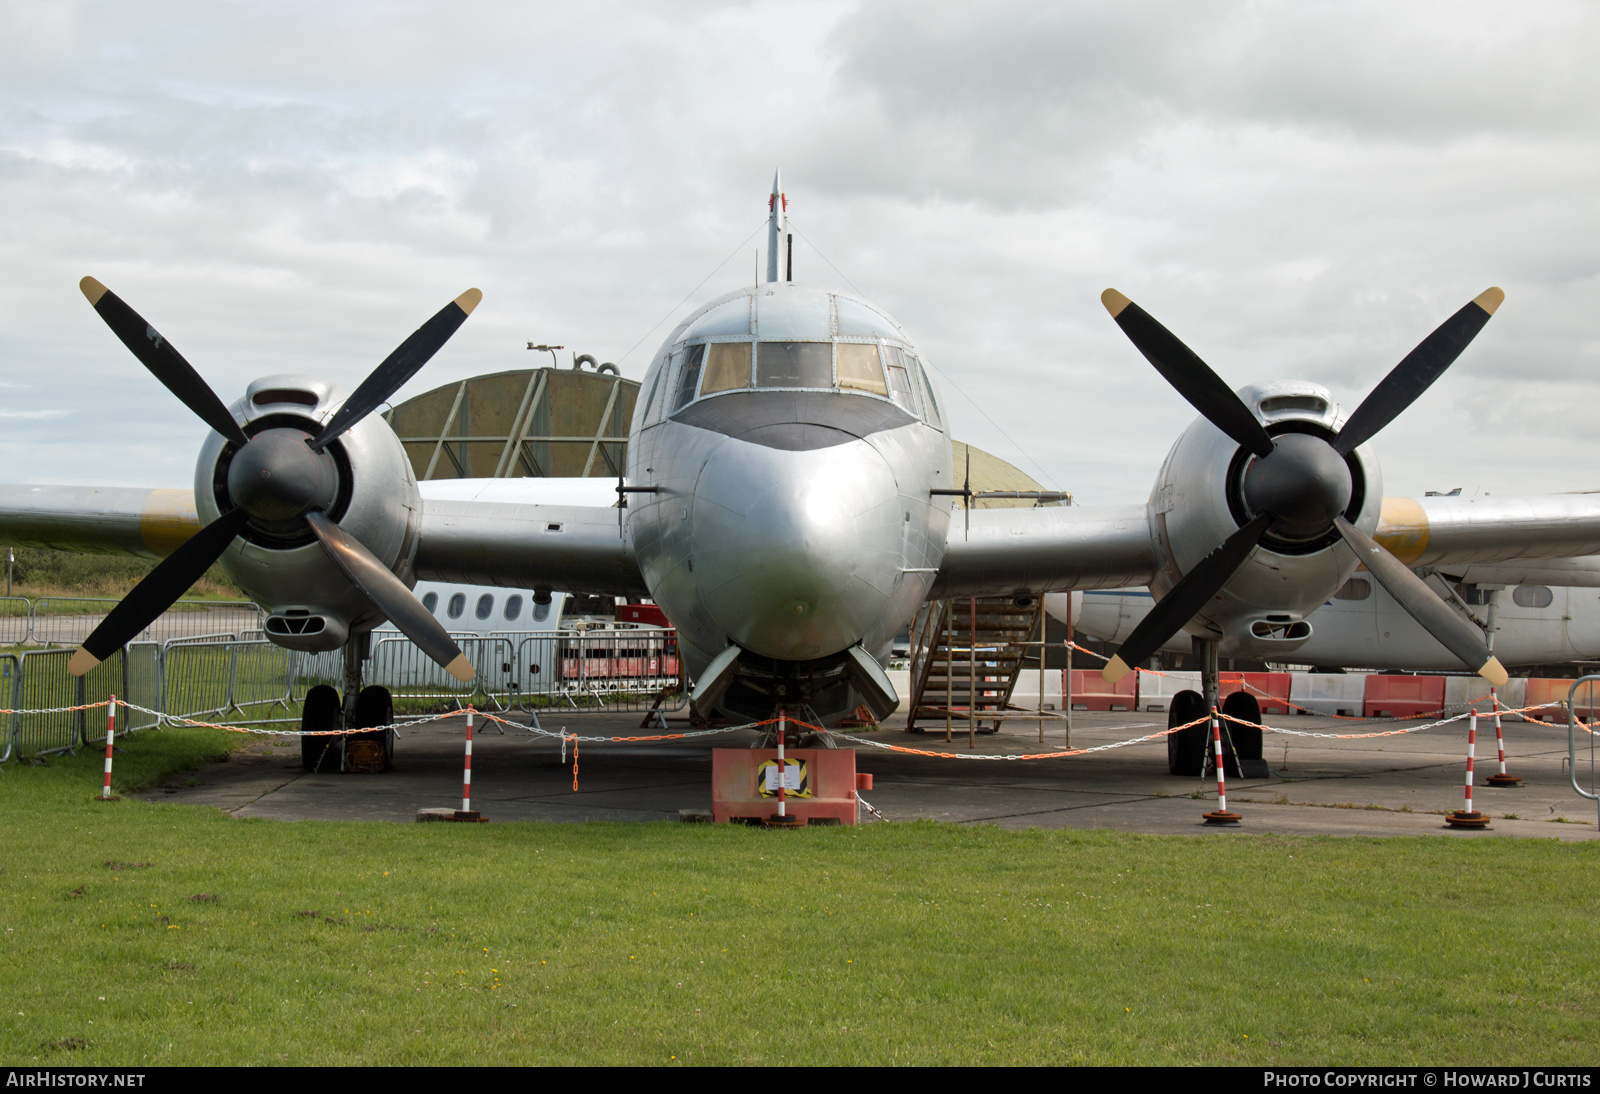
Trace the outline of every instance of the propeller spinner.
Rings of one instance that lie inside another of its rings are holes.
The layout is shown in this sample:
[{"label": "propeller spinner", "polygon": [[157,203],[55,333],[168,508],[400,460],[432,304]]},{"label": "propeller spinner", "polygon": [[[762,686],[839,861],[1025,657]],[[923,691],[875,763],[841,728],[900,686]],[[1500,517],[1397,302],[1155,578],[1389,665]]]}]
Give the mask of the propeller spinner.
[{"label": "propeller spinner", "polygon": [[377,557],[325,515],[338,493],[338,469],[325,447],[387,400],[446,343],[482,299],[479,289],[468,289],[431,318],[383,361],[314,437],[295,428],[271,428],[249,437],[209,386],[174,347],[128,305],[94,278],[85,276],[79,288],[112,331],[166,388],[237,449],[227,473],[227,496],[234,506],[182,545],[145,577],[105,618],[70,659],[69,672],[82,676],[133,638],[172,605],[220,557],[248,524],[306,526],[343,575],[429,656],[465,683],[475,675],[470,663],[439,622]]},{"label": "propeller spinner", "polygon": [[1342,516],[1354,490],[1346,457],[1410,406],[1456,359],[1488,321],[1505,297],[1502,289],[1490,287],[1433,331],[1372,390],[1331,441],[1310,434],[1288,433],[1272,438],[1247,405],[1191,349],[1130,299],[1111,288],[1101,295],[1104,305],[1133,344],[1208,421],[1254,455],[1244,471],[1240,492],[1253,517],[1183,576],[1138,625],[1103,671],[1106,680],[1115,682],[1158,649],[1223,588],[1267,534],[1286,541],[1308,542],[1335,531],[1368,569],[1410,615],[1452,653],[1493,684],[1504,684],[1508,676],[1478,631],[1448,608],[1407,566]]}]

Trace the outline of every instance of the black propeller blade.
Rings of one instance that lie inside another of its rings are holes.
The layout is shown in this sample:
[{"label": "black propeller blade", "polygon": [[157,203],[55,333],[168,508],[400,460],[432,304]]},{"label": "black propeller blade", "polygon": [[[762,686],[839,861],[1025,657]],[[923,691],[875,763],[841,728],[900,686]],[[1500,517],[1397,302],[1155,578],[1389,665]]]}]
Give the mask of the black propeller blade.
[{"label": "black propeller blade", "polygon": [[319,511],[311,510],[303,515],[329,558],[409,638],[426,654],[464,683],[474,677],[473,667],[436,618],[392,572],[360,543]]},{"label": "black propeller blade", "polygon": [[454,334],[483,298],[480,290],[472,287],[448,304],[414,332],[373,371],[339,409],[309,446],[314,452],[321,452],[324,447],[384,402],[419,370]]},{"label": "black propeller blade", "polygon": [[203,528],[158,565],[121,600],[86,639],[69,661],[68,671],[75,676],[81,676],[109,657],[152,623],[189,589],[221,556],[247,522],[249,515],[244,509],[233,509]]},{"label": "black propeller blade", "polygon": [[1493,286],[1464,306],[1420,343],[1372,390],[1343,426],[1333,446],[1340,455],[1346,455],[1375,435],[1408,407],[1451,365],[1483,328],[1504,299],[1504,291]]},{"label": "black propeller blade", "polygon": [[240,427],[221,400],[176,349],[128,305],[93,277],[84,277],[80,282],[81,291],[113,332],[161,383],[202,420],[217,432],[241,448],[248,442]]},{"label": "black propeller blade", "polygon": [[85,276],[79,286],[110,328],[163,384],[203,420],[236,446],[226,481],[233,506],[163,561],[105,618],[70,660],[68,671],[81,676],[126,643],[175,602],[223,553],[253,517],[271,525],[303,518],[331,560],[352,583],[426,653],[463,682],[471,680],[475,670],[436,619],[379,559],[320,511],[338,492],[338,470],[322,449],[385,401],[442,347],[482,299],[481,291],[469,288],[416,331],[368,376],[313,440],[291,427],[268,428],[249,438],[203,379],[150,325],[96,279]]},{"label": "black propeller blade", "polygon": [[1121,329],[1164,378],[1211,423],[1242,446],[1263,458],[1272,451],[1272,441],[1259,421],[1231,388],[1179,339],[1136,304],[1115,289],[1107,289],[1102,295],[1102,302]]},{"label": "black propeller blade", "polygon": [[1307,433],[1286,433],[1274,439],[1233,391],[1178,339],[1120,292],[1107,288],[1101,301],[1137,348],[1208,421],[1258,458],[1248,464],[1239,485],[1248,510],[1256,515],[1184,576],[1143,620],[1102,673],[1114,683],[1181,629],[1229,580],[1267,533],[1286,541],[1313,544],[1334,529],[1383,585],[1429,633],[1493,684],[1505,683],[1505,672],[1474,628],[1455,614],[1405,565],[1341,516],[1354,492],[1346,457],[1404,411],[1456,360],[1504,300],[1503,290],[1491,287],[1457,312],[1407,355],[1363,401],[1332,442]]},{"label": "black propeller blade", "polygon": [[1340,516],[1333,523],[1345,541],[1370,572],[1419,624],[1465,664],[1496,686],[1505,685],[1508,674],[1489,649],[1482,634],[1457,614],[1403,563],[1369,536]]},{"label": "black propeller blade", "polygon": [[1148,613],[1103,670],[1103,678],[1113,683],[1125,676],[1134,666],[1152,656],[1172,635],[1177,633],[1227,582],[1255,548],[1270,522],[1270,514],[1261,514],[1237,531],[1190,570]]}]

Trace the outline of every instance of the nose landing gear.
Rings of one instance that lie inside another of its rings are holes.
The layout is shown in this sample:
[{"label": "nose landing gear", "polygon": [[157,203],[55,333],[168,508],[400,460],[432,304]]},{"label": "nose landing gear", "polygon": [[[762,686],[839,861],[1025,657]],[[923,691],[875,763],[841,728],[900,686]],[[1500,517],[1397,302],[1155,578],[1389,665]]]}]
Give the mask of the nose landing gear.
[{"label": "nose landing gear", "polygon": [[[394,737],[392,696],[387,688],[379,686],[361,687],[362,667],[371,638],[363,633],[345,646],[345,693],[343,702],[337,689],[325,684],[310,688],[303,704],[301,729],[306,735],[300,737],[302,765],[306,772],[380,772],[392,770]],[[326,731],[345,729],[369,729],[373,732],[337,734]]]}]

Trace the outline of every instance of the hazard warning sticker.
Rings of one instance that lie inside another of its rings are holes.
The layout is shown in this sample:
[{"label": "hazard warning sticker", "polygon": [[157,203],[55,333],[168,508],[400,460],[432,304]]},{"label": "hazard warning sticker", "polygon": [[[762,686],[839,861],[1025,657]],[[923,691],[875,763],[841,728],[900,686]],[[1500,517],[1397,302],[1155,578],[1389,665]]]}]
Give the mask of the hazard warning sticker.
[{"label": "hazard warning sticker", "polygon": [[[786,797],[807,798],[812,797],[809,783],[809,767],[805,760],[784,760],[781,778]],[[759,763],[756,772],[757,790],[762,797],[776,797],[780,783],[779,760],[770,759]]]}]

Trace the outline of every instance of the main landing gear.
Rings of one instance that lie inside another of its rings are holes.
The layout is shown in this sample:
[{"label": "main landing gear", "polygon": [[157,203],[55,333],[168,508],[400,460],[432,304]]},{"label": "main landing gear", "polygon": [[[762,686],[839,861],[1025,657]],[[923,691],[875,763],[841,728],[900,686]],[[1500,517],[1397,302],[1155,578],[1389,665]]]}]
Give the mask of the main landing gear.
[{"label": "main landing gear", "polygon": [[[1231,778],[1266,778],[1270,773],[1263,758],[1260,704],[1247,690],[1231,693],[1220,705],[1222,713],[1253,725],[1248,726],[1224,720],[1221,729],[1225,774]],[[1216,641],[1194,637],[1193,650],[1200,667],[1203,693],[1187,690],[1177,693],[1169,704],[1168,717],[1169,728],[1204,719],[1207,712],[1217,706],[1220,679]],[[1176,776],[1198,777],[1214,767],[1209,719],[1167,736],[1169,773]]]},{"label": "main landing gear", "polygon": [[344,702],[335,687],[319,684],[308,691],[303,706],[301,731],[315,733],[344,728],[372,730],[362,733],[301,736],[302,766],[308,772],[375,772],[392,770],[394,737],[392,697],[388,689],[380,686],[361,687],[362,667],[370,648],[370,635],[363,634],[352,639],[345,647]]}]

